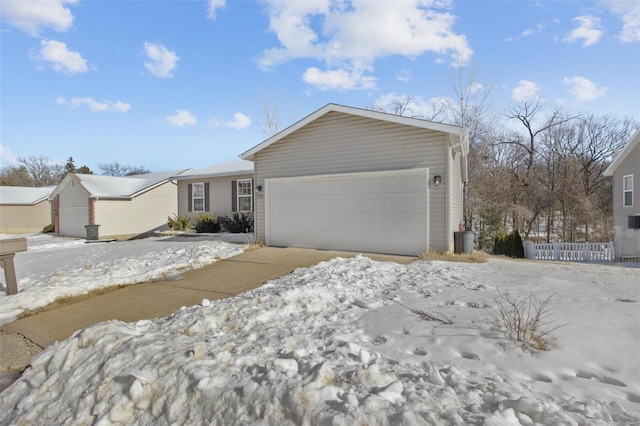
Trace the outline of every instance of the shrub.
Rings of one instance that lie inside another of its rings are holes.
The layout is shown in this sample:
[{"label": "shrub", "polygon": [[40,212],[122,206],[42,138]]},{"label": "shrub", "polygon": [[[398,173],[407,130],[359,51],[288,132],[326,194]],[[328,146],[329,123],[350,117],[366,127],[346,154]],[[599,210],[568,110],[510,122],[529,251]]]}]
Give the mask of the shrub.
[{"label": "shrub", "polygon": [[42,232],[44,233],[48,233],[56,231],[55,230],[55,226],[53,224],[49,224],[44,227]]},{"label": "shrub", "polygon": [[187,216],[179,216],[175,214],[171,217],[168,217],[168,225],[171,230],[178,231],[188,231],[192,229],[191,219]]},{"label": "shrub", "polygon": [[244,213],[234,212],[231,217],[225,216],[220,217],[219,220],[220,223],[225,230],[231,233],[247,233],[253,231],[253,215],[245,215]]},{"label": "shrub", "polygon": [[511,338],[524,343],[535,349],[544,350],[548,349],[548,339],[551,333],[566,324],[561,325],[549,328],[554,321],[549,320],[554,314],[550,312],[548,305],[554,295],[548,297],[540,303],[535,302],[530,294],[527,298],[520,299],[503,294],[498,289],[498,296],[494,299],[498,307],[498,312],[499,320],[504,326],[510,334]]},{"label": "shrub", "polygon": [[498,255],[503,255],[515,258],[524,258],[524,246],[518,230],[515,230],[508,235],[499,235],[495,237],[494,242],[493,254]]},{"label": "shrub", "polygon": [[197,233],[217,233],[221,230],[221,225],[215,216],[211,214],[201,214],[195,218],[195,225],[194,227]]}]

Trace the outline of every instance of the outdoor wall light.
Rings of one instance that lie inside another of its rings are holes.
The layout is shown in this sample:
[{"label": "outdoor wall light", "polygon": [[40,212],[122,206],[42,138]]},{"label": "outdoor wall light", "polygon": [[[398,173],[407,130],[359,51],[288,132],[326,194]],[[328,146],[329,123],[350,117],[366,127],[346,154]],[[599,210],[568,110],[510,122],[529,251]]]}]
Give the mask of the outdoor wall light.
[{"label": "outdoor wall light", "polygon": [[257,184],[256,189],[258,192],[262,191],[262,185],[258,185]]},{"label": "outdoor wall light", "polygon": [[434,186],[438,187],[440,184],[442,180],[442,179],[440,175],[435,175],[433,178]]}]

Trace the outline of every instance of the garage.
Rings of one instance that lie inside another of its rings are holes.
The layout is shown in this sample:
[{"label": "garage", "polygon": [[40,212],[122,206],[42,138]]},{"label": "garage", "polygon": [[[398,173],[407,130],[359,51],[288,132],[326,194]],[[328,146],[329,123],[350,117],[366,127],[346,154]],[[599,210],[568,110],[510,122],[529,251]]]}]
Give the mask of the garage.
[{"label": "garage", "polygon": [[270,246],[298,247],[384,253],[408,255],[415,255],[425,252],[429,246],[428,185],[429,169],[418,169],[351,173],[265,179],[265,243]]}]

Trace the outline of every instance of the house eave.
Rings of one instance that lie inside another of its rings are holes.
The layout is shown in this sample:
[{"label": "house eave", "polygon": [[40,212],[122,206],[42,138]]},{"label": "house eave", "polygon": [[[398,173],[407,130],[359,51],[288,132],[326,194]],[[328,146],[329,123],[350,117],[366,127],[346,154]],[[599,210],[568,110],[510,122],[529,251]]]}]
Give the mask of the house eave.
[{"label": "house eave", "polygon": [[640,127],[629,141],[622,149],[603,173],[604,176],[613,176],[615,171],[637,145],[640,144]]}]

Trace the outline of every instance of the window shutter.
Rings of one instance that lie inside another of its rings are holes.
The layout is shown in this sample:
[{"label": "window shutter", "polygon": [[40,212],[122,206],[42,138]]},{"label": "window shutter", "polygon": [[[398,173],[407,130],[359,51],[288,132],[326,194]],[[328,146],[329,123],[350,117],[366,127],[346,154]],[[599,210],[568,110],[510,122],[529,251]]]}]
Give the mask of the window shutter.
[{"label": "window shutter", "polygon": [[232,212],[236,212],[238,211],[237,194],[237,180],[233,180],[231,181],[232,189]]},{"label": "window shutter", "polygon": [[210,196],[209,191],[210,183],[205,181],[204,186],[204,208],[205,212],[209,212],[210,210]]},{"label": "window shutter", "polygon": [[192,212],[193,211],[192,190],[192,184],[188,184],[188,212]]},{"label": "window shutter", "polygon": [[255,188],[254,179],[251,179],[251,185],[252,203],[252,211],[255,211],[255,192],[254,194]]}]

